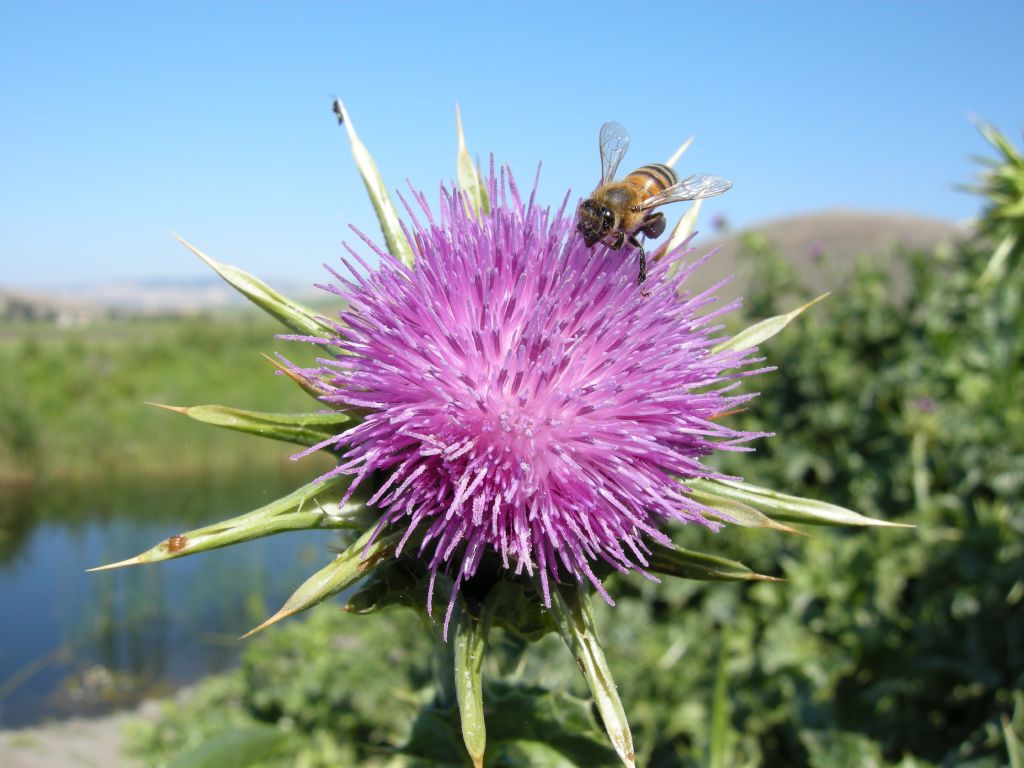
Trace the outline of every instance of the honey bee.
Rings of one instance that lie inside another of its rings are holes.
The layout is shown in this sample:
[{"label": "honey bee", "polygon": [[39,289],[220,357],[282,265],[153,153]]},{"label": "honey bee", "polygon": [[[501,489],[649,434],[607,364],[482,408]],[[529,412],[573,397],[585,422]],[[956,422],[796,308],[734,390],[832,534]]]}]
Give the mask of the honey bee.
[{"label": "honey bee", "polygon": [[600,183],[589,198],[581,202],[578,212],[578,229],[589,248],[600,241],[613,250],[619,250],[627,242],[639,252],[638,285],[646,281],[646,256],[638,235],[655,238],[664,232],[666,225],[664,214],[653,209],[666,204],[720,195],[732,187],[732,182],[719,177],[701,174],[692,175],[680,181],[672,168],[663,164],[649,164],[636,169],[619,181],[614,180],[615,173],[629,146],[629,135],[619,123],[610,120],[600,129],[599,142],[602,170]]}]

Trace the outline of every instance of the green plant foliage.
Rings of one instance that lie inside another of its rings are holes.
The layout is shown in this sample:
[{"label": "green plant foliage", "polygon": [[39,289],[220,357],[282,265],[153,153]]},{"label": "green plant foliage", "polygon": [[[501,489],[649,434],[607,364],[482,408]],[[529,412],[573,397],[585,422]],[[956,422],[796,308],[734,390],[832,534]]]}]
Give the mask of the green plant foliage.
[{"label": "green plant foliage", "polygon": [[1024,325],[1021,313],[1024,282],[1019,270],[985,293],[975,288],[991,252],[972,240],[950,251],[894,254],[911,279],[907,297],[898,301],[887,296],[888,270],[861,264],[846,288],[812,324],[797,324],[769,344],[767,353],[780,370],[767,380],[757,406],[743,415],[745,429],[773,429],[786,438],[761,446],[757,462],[731,461],[728,468],[750,480],[825,499],[883,519],[914,523],[919,529],[912,537],[829,535],[806,542],[785,541],[792,552],[783,569],[790,583],[765,601],[750,599],[736,610],[750,622],[750,640],[784,634],[790,649],[781,660],[761,640],[747,670],[729,683],[748,708],[737,716],[746,732],[762,733],[761,746],[780,740],[765,761],[799,764],[808,759],[808,743],[788,724],[765,721],[765,711],[786,712],[809,727],[859,732],[877,743],[886,761],[907,753],[948,766],[984,757],[998,765],[1000,716],[1009,709],[1012,692],[1024,687],[1024,402]]},{"label": "green plant foliage", "polygon": [[[589,702],[584,699],[534,686],[497,682],[484,685],[485,714],[488,724],[488,742],[484,762],[485,766],[537,766],[555,768],[586,766],[594,768],[615,768],[622,763],[608,745],[606,737],[595,720]],[[410,738],[400,751],[408,760],[397,763],[403,766],[472,766],[468,756],[462,755],[459,719],[454,707],[444,708],[428,707],[422,711],[414,724]]]},{"label": "green plant foliage", "polygon": [[802,742],[807,750],[811,768],[830,768],[834,766],[856,766],[862,768],[932,768],[931,764],[908,757],[895,764],[885,761],[878,746],[865,736],[855,733],[804,730],[800,735]]},{"label": "green plant foliage", "polygon": [[1020,264],[1020,257],[1024,247],[1024,155],[995,127],[978,120],[976,124],[984,139],[999,153],[998,159],[978,158],[984,167],[977,186],[968,188],[984,196],[986,204],[981,221],[981,230],[993,240],[995,247],[980,280],[980,284],[987,284],[1003,277],[1005,273]]},{"label": "green plant foliage", "polygon": [[[239,734],[254,733],[267,748],[252,762],[222,763],[237,766],[326,768],[341,765],[404,767],[421,766],[471,766],[463,745],[458,707],[440,706],[434,695],[430,635],[411,611],[400,611],[369,621],[322,607],[303,621],[283,626],[252,641],[237,671],[205,680],[182,703],[168,704],[159,724],[133,724],[129,734],[129,752],[146,766],[189,765],[186,760],[215,756]],[[490,683],[485,686],[484,699],[488,733],[485,766],[587,766],[591,768],[611,768],[622,763],[610,748],[588,700],[526,684]],[[269,751],[274,744],[286,747],[285,752]]]},{"label": "green plant foliage", "polygon": [[275,727],[264,725],[252,725],[243,727],[232,728],[219,733],[192,750],[181,754],[170,763],[170,768],[252,768],[263,765],[270,765],[275,757],[281,757],[286,754],[289,740],[287,733]]},{"label": "green plant foliage", "polygon": [[406,740],[422,703],[430,700],[431,641],[411,611],[396,612],[386,621],[370,621],[322,607],[303,622],[288,623],[251,641],[238,671],[205,680],[185,703],[169,705],[159,725],[136,725],[130,740],[130,752],[149,766],[165,766],[169,758],[195,749],[226,730],[272,724],[289,736],[290,754],[265,760],[262,766],[324,768],[342,765],[388,766],[398,746]]}]

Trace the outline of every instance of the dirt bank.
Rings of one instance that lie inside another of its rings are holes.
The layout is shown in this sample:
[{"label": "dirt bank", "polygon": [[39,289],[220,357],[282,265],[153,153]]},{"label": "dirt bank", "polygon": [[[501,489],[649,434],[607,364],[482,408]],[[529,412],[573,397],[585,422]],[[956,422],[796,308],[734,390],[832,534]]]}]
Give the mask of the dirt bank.
[{"label": "dirt bank", "polygon": [[153,721],[159,717],[162,701],[146,701],[135,709],[97,718],[76,718],[15,730],[0,730],[0,764],[5,768],[131,768],[138,764],[121,754],[124,726],[130,721],[142,719]]}]

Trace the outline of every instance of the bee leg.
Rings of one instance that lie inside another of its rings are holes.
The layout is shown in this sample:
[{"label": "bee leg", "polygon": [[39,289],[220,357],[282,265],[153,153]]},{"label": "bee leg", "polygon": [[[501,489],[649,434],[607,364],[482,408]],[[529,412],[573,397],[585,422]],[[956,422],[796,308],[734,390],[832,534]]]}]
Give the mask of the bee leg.
[{"label": "bee leg", "polygon": [[[645,283],[647,273],[646,264],[646,256],[642,246],[636,237],[636,233],[642,233],[645,237],[656,238],[663,234],[666,227],[666,222],[663,212],[655,212],[646,216],[637,232],[630,238],[630,242],[638,248],[640,264],[639,268],[638,285]],[[650,295],[649,291],[641,291],[642,295],[646,296]]]},{"label": "bee leg", "polygon": [[[646,255],[643,246],[634,234],[628,238],[630,244],[634,246],[637,250],[639,258],[639,266],[638,285],[644,284],[647,276],[647,270]],[[649,292],[643,291],[643,295],[649,295]]]},{"label": "bee leg", "polygon": [[666,225],[666,220],[663,212],[656,212],[650,214],[644,219],[639,231],[649,238],[657,238],[665,231]]},{"label": "bee leg", "polygon": [[612,250],[617,250],[621,249],[626,240],[626,236],[625,233],[620,231],[616,233],[612,241],[606,245]]}]

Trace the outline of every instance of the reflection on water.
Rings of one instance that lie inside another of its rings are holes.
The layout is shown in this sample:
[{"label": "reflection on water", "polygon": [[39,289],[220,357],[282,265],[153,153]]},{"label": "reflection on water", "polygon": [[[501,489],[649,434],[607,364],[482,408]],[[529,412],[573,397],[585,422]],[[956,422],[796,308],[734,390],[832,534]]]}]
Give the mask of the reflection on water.
[{"label": "reflection on water", "polygon": [[86,568],[127,558],[174,534],[255,508],[288,492],[312,477],[309,464],[292,471],[258,471],[243,477],[193,478],[155,485],[113,487],[0,494],[0,601],[4,614],[0,629],[0,727],[14,727],[52,717],[103,712],[173,688],[232,665],[243,645],[237,638],[278,606],[302,580],[329,558],[334,535],[326,531],[296,532],[167,562],[87,575]]}]

